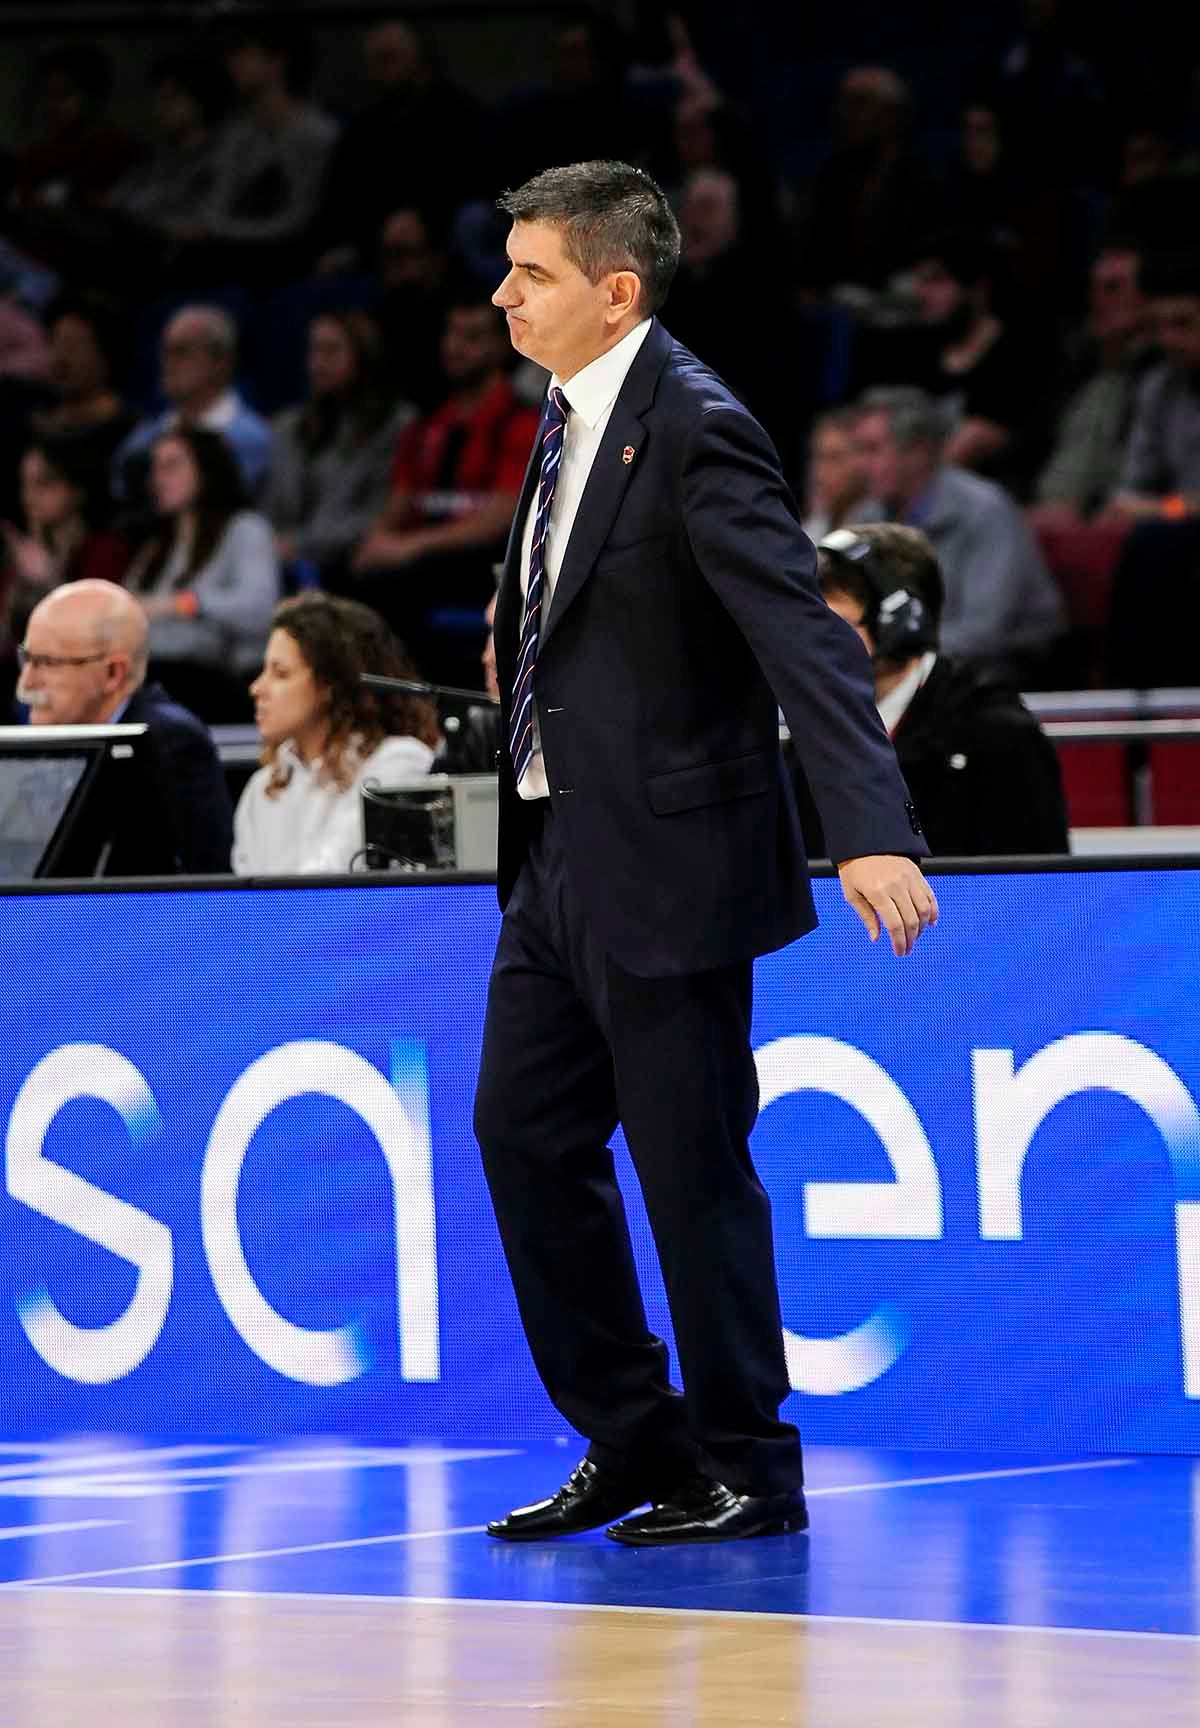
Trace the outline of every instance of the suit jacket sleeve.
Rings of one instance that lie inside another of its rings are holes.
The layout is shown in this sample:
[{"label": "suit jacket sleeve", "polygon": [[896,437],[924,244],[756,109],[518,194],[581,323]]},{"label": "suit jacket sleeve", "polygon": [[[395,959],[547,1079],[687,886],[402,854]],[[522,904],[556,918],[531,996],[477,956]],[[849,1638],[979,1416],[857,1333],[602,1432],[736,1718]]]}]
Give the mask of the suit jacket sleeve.
[{"label": "suit jacket sleeve", "polygon": [[684,519],[692,551],[702,573],[750,645],[784,713],[804,775],[811,788],[833,862],[876,853],[924,856],[927,852],[895,755],[876,709],[869,660],[854,630],[827,607],[817,587],[815,550],[804,533],[769,438],[749,415],[724,406],[702,414],[684,455],[681,485]]}]

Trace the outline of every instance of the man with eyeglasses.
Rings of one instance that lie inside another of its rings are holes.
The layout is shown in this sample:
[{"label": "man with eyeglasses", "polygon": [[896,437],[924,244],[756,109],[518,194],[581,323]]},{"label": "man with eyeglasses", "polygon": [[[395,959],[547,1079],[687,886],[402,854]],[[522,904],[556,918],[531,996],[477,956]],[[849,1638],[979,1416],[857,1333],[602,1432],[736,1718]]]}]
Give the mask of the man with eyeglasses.
[{"label": "man with eyeglasses", "polygon": [[228,873],[232,844],[232,805],[210,733],[196,717],[173,701],[160,685],[147,682],[147,627],[144,611],[125,589],[99,580],[62,584],[34,607],[17,653],[20,672],[16,699],[27,707],[32,726],[146,724],[154,740],[162,772],[163,793],[174,832],[179,866],[190,874]]}]

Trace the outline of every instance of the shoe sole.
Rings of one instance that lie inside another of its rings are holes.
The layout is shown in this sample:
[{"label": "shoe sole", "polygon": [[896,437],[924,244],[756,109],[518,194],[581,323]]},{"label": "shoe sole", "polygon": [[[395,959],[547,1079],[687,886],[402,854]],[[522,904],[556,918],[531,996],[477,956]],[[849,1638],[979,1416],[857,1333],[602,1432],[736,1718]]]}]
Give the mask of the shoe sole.
[{"label": "shoe sole", "polygon": [[624,1533],[610,1527],[605,1534],[616,1542],[630,1546],[689,1546],[806,1532],[810,1525],[807,1517],[792,1515],[781,1519],[772,1519],[755,1528],[723,1534],[715,1532],[701,1536],[682,1536],[666,1534],[647,1535],[635,1532]]}]

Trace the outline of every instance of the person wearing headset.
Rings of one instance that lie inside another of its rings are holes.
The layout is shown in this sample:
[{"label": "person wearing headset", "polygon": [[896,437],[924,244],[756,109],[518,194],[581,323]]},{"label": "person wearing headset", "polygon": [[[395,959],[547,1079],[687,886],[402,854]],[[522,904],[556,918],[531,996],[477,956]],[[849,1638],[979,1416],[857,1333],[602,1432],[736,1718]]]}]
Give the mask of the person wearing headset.
[{"label": "person wearing headset", "polygon": [[[926,535],[910,526],[885,523],[845,527],[828,534],[818,546],[818,578],[827,605],[853,626],[873,660],[877,705],[934,854],[948,856],[1066,853],[1069,847],[1066,811],[1056,751],[1016,689],[977,666],[938,653],[938,629],[944,590],[938,560]],[[810,852],[824,853],[812,803],[801,791],[802,813]]]}]

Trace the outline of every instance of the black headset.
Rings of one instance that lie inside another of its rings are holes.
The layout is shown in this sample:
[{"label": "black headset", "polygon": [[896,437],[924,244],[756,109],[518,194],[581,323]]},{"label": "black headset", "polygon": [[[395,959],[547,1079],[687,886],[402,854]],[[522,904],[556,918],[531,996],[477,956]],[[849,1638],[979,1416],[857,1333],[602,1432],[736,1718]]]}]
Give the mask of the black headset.
[{"label": "black headset", "polygon": [[875,644],[874,660],[878,661],[903,662],[919,656],[938,646],[937,622],[924,600],[897,581],[887,568],[886,554],[870,540],[847,529],[836,529],[819,541],[819,549],[835,563],[842,560],[856,569],[870,590],[871,598],[862,622]]}]

